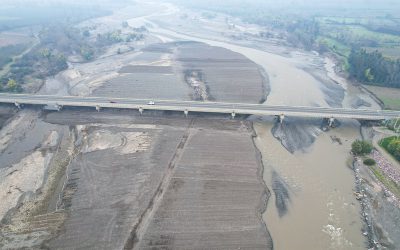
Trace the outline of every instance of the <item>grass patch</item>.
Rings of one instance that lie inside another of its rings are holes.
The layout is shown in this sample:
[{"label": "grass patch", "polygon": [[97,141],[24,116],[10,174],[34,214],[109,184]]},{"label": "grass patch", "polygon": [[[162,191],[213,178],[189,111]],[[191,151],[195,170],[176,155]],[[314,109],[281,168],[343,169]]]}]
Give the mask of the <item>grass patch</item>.
[{"label": "grass patch", "polygon": [[400,59],[400,46],[395,46],[391,47],[382,47],[378,48],[370,47],[363,47],[367,50],[366,51],[370,53],[376,51],[376,50],[380,52],[385,57],[389,59],[394,60]]},{"label": "grass patch", "polygon": [[379,145],[386,149],[388,145],[391,141],[393,137],[389,137],[382,139],[379,143]]},{"label": "grass patch", "polygon": [[385,108],[385,109],[394,110],[400,110],[400,98],[395,98],[397,99],[393,98],[384,97],[380,99],[384,102]]},{"label": "grass patch", "polygon": [[395,35],[388,34],[372,31],[358,25],[350,25],[352,26],[348,26],[344,27],[344,30],[349,32],[353,37],[354,39],[361,38],[370,39],[378,42],[382,45],[387,44],[399,44],[400,40],[400,37]]},{"label": "grass patch", "polygon": [[386,109],[396,110],[400,110],[400,89],[383,87],[374,86],[370,86],[364,85],[367,89],[375,94],[384,104]]},{"label": "grass patch", "polygon": [[334,52],[342,56],[347,58],[350,54],[351,50],[351,48],[347,46],[332,38],[324,36],[322,36],[317,39],[318,44],[319,43],[324,44]]},{"label": "grass patch", "polygon": [[392,136],[383,139],[379,141],[379,145],[383,148],[395,159],[400,162],[400,158],[396,157],[396,154],[398,157],[398,147],[397,149],[393,149],[393,151],[390,150],[390,144],[393,142],[398,141],[398,137],[396,136]]},{"label": "grass patch", "polygon": [[372,171],[377,179],[397,197],[400,198],[400,186],[392,180],[387,177],[386,176],[378,167],[374,166],[369,166],[369,167]]}]

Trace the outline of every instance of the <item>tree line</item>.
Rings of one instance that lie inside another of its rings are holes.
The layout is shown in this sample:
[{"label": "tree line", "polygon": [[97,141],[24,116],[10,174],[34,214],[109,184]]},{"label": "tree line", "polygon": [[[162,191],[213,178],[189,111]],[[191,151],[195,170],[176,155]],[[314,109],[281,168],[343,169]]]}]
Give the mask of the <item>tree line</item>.
[{"label": "tree line", "polygon": [[393,60],[386,58],[378,51],[368,52],[364,49],[352,49],[352,50],[348,59],[349,65],[349,72],[350,76],[358,81],[366,84],[379,86],[400,88],[400,59]]}]

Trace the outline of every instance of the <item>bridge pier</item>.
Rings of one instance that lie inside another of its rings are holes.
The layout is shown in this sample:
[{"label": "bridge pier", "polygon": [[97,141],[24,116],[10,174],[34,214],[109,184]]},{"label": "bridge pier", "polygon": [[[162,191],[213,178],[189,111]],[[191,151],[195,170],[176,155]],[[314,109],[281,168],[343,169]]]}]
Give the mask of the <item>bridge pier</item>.
[{"label": "bridge pier", "polygon": [[185,117],[189,117],[188,116],[189,111],[186,109],[185,108],[184,113]]},{"label": "bridge pier", "polygon": [[140,116],[141,114],[142,116],[144,109],[141,107],[139,107]]},{"label": "bridge pier", "polygon": [[63,106],[58,104],[55,105],[55,106],[58,112],[59,111],[61,110]]},{"label": "bridge pier", "polygon": [[19,109],[21,109],[21,104],[17,102],[14,102],[15,106]]},{"label": "bridge pier", "polygon": [[232,111],[231,115],[232,119],[234,119],[236,115],[235,112],[236,111]]},{"label": "bridge pier", "polygon": [[101,109],[102,108],[98,105],[96,105],[96,111],[98,111],[98,113]]},{"label": "bridge pier", "polygon": [[328,122],[328,126],[332,128],[335,120],[336,119],[332,117],[330,118],[329,118]]},{"label": "bridge pier", "polygon": [[279,115],[278,119],[281,124],[283,123],[285,117],[284,114],[280,114],[282,115]]}]

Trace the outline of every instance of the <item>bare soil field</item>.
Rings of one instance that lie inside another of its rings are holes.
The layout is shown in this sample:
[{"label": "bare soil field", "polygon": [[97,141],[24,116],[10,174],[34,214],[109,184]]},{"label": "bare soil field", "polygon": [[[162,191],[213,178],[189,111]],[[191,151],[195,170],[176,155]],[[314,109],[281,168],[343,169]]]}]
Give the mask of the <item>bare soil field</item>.
[{"label": "bare soil field", "polygon": [[[268,195],[262,180],[262,167],[259,154],[252,141],[252,129],[250,123],[238,120],[215,118],[184,117],[179,114],[164,116],[159,112],[147,112],[141,117],[137,112],[124,110],[95,112],[91,110],[70,108],[60,112],[43,113],[41,123],[46,124],[47,131],[60,131],[56,141],[52,140],[52,136],[46,136],[35,156],[48,145],[53,145],[48,149],[55,155],[49,166],[48,178],[44,167],[44,177],[34,173],[37,178],[45,178],[41,190],[46,195],[18,201],[21,205],[10,212],[0,228],[0,246],[7,248],[13,246],[33,248],[67,249],[76,248],[120,249],[160,247],[188,249],[201,247],[206,241],[209,248],[235,248],[264,249],[272,244],[261,217]],[[68,137],[65,130],[68,126],[73,134]],[[42,162],[36,160],[36,165],[45,166]],[[32,211],[28,217],[24,216],[25,211]],[[55,160],[63,156],[67,161]],[[72,145],[66,138],[71,138]]]},{"label": "bare soil field", "polygon": [[[260,249],[273,248],[270,239],[260,217],[260,212],[265,209],[264,204],[261,200],[267,196],[265,188],[261,183],[261,167],[258,154],[253,144],[251,136],[252,130],[247,122],[223,121],[214,122],[196,120],[187,133],[187,140],[179,146],[180,152],[170,174],[170,183],[152,216],[145,223],[143,235],[135,245],[140,249],[158,248],[173,249]],[[216,129],[215,125],[225,127]]]},{"label": "bare soil field", "polygon": [[[155,44],[143,49],[143,53],[137,57],[137,61],[121,68],[118,72],[118,76],[108,80],[93,92],[93,95],[102,96],[113,96],[139,98],[194,100],[212,101],[216,100],[228,102],[242,102],[259,103],[265,101],[267,93],[268,76],[255,64],[240,54],[222,48],[209,46],[205,44],[193,42],[178,42],[163,44]],[[186,76],[194,71],[202,77],[195,82],[191,82]]]},{"label": "bare soil field", "polygon": [[12,45],[21,44],[25,44],[33,41],[33,38],[29,36],[29,31],[24,29],[22,29],[20,30],[11,31],[5,32],[0,32],[0,47]]},{"label": "bare soil field", "polygon": [[200,72],[208,93],[211,99],[225,102],[256,103],[261,103],[265,101],[268,93],[267,89],[268,81],[268,76],[259,66],[242,55],[220,47],[211,46],[201,43],[190,42],[179,44],[176,60],[181,63],[184,71],[195,71]]},{"label": "bare soil field", "polygon": [[[105,249],[122,249],[133,228],[147,207],[168,165],[169,160],[186,126],[174,128],[164,128],[160,126],[155,126],[147,129],[131,127],[114,122],[109,126],[103,127],[102,124],[91,124],[81,125],[82,129],[82,151],[69,167],[68,178],[63,194],[61,205],[69,215],[61,232],[52,240],[48,244],[50,248],[65,249],[80,247],[85,247]],[[106,136],[95,138],[98,133],[109,133],[110,137]],[[141,145],[133,143],[132,139],[141,140]],[[90,146],[93,150],[84,150]]]}]

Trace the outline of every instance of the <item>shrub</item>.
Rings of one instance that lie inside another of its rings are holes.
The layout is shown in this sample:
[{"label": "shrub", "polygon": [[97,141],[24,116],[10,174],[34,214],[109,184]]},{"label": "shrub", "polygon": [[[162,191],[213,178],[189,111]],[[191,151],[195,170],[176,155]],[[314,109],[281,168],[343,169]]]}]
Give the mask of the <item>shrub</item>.
[{"label": "shrub", "polygon": [[394,139],[389,143],[387,148],[390,153],[398,160],[400,160],[400,139],[396,139],[398,138]]},{"label": "shrub", "polygon": [[365,154],[370,154],[372,151],[373,147],[371,143],[366,141],[362,141],[362,153]]},{"label": "shrub", "polygon": [[356,155],[361,155],[362,153],[362,146],[361,141],[357,140],[353,142],[351,146],[352,148],[352,152]]},{"label": "shrub", "polygon": [[356,155],[365,155],[371,153],[371,152],[373,148],[372,144],[366,141],[357,140],[352,143],[352,152]]},{"label": "shrub", "polygon": [[368,158],[364,160],[363,163],[368,166],[372,166],[376,164],[375,160],[370,158]]},{"label": "shrub", "polygon": [[381,140],[379,144],[384,148],[399,161],[400,161],[400,138],[396,136],[392,136],[392,137],[385,138]]}]

